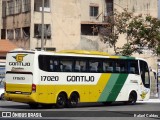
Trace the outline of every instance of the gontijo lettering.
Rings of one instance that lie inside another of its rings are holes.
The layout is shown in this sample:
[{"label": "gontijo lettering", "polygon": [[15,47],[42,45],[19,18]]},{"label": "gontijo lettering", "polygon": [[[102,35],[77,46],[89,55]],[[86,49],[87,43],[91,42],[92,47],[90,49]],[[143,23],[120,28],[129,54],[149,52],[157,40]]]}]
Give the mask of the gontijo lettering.
[{"label": "gontijo lettering", "polygon": [[[95,78],[94,76],[67,76],[66,78],[67,82],[94,82]],[[59,81],[59,76],[41,76],[41,81]]]},{"label": "gontijo lettering", "polygon": [[9,66],[30,66],[30,63],[28,62],[22,63],[24,62],[9,62]]},{"label": "gontijo lettering", "polygon": [[25,56],[27,56],[27,54],[18,54],[15,56],[11,56],[18,62],[9,62],[9,65],[12,66],[30,66],[30,62],[23,62]]},{"label": "gontijo lettering", "polygon": [[87,76],[89,77],[85,76],[67,76],[67,82],[94,82],[94,78],[95,80],[94,76]]}]

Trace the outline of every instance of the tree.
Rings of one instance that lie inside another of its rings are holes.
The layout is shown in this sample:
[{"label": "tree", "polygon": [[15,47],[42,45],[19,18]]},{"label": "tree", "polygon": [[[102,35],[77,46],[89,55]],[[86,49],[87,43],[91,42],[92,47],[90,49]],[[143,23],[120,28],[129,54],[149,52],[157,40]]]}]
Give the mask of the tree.
[{"label": "tree", "polygon": [[127,56],[131,56],[134,51],[134,50],[129,43],[128,43],[124,44],[124,46],[122,47],[122,51],[120,51],[120,54],[123,55]]},{"label": "tree", "polygon": [[117,48],[116,44],[119,38],[119,35],[122,34],[126,33],[127,29],[126,29],[128,25],[128,21],[132,18],[132,13],[128,12],[127,11],[125,8],[124,12],[120,13],[116,10],[114,10],[114,12],[111,16],[107,16],[107,21],[106,19],[107,24],[103,26],[99,34],[100,35],[101,41],[105,42],[103,43],[108,43],[110,47],[113,47],[116,55],[117,53],[118,55],[117,49],[118,51],[118,46]]},{"label": "tree", "polygon": [[133,47],[134,45],[135,51],[137,51],[142,48],[145,47],[146,47],[151,50],[153,51],[153,53],[157,55],[160,54],[159,48],[160,42],[160,21],[156,18],[153,17],[149,15],[148,15],[143,18],[140,14],[139,16],[135,16],[129,24],[127,30],[127,34],[129,37],[130,43]]},{"label": "tree", "polygon": [[142,53],[142,51],[143,47],[147,47],[147,48],[152,50],[155,54],[160,54],[160,31],[159,33],[160,27],[160,21],[156,18],[153,17],[149,15],[145,16],[139,15],[135,15],[132,13],[125,10],[121,13],[120,13],[115,10],[112,16],[108,16],[107,22],[108,24],[104,26],[102,31],[100,31],[101,40],[105,43],[109,43],[110,47],[113,47],[116,55],[118,53],[117,51],[118,47],[116,45],[117,42],[120,34],[126,34],[126,36],[127,44],[123,44],[125,45],[120,48],[120,52],[118,52],[122,55],[132,55],[134,51],[135,52]]}]

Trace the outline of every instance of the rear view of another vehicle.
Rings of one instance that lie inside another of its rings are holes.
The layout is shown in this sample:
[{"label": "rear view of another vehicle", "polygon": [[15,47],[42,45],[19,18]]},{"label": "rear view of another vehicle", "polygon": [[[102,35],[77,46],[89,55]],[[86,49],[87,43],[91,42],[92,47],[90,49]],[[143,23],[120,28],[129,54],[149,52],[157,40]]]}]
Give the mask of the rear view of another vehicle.
[{"label": "rear view of another vehicle", "polygon": [[0,62],[0,100],[5,100],[4,93],[5,89],[4,91],[4,87],[5,73],[5,62]]},{"label": "rear view of another vehicle", "polygon": [[2,81],[0,84],[0,100],[5,100],[4,93],[4,86]]}]

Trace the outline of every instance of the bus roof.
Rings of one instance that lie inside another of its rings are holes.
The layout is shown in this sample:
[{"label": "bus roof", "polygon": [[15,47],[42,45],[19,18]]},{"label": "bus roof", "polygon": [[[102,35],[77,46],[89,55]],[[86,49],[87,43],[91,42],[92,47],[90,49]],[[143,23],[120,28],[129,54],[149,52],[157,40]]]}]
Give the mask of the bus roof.
[{"label": "bus roof", "polygon": [[77,54],[82,54],[85,55],[83,54],[88,55],[96,55],[109,56],[109,54],[105,52],[94,51],[84,50],[63,50],[56,53],[64,53],[62,54],[66,53]]},{"label": "bus roof", "polygon": [[86,50],[63,50],[55,53],[66,54],[75,54],[88,55],[93,55],[102,56],[106,56],[110,58],[114,58],[127,59],[135,59],[135,57],[127,56],[121,56],[115,55],[111,55],[105,52],[94,51]]},{"label": "bus roof", "polygon": [[88,54],[88,57],[96,57],[94,56],[100,57],[104,57],[102,56],[110,58],[125,59],[137,59],[147,61],[145,60],[144,59],[130,56],[126,56],[112,55],[107,54],[109,53],[96,51],[84,50],[64,50],[57,52],[45,51],[29,50],[12,50],[14,51],[10,51],[10,53],[14,53],[21,52],[19,53],[24,52],[26,52],[31,53],[29,52],[41,54],[46,54],[50,55],[48,54],[61,55],[65,55],[74,56],[72,55],[79,56],[77,55],[87,56]]}]

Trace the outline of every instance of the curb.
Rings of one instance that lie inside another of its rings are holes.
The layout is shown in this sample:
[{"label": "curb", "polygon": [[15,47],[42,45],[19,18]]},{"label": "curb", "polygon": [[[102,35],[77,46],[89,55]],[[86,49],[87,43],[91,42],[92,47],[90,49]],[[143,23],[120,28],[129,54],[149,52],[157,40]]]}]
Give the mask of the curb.
[{"label": "curb", "polygon": [[146,101],[137,101],[137,103],[160,103],[160,99],[150,99]]}]

